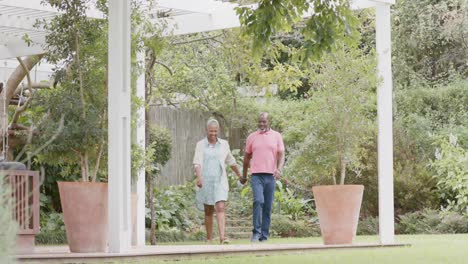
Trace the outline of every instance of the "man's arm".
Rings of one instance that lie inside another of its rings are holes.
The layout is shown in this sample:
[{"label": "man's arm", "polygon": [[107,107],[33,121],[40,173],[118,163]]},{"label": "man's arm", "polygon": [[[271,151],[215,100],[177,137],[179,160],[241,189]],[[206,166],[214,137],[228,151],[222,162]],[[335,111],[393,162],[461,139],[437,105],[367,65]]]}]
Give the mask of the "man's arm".
[{"label": "man's arm", "polygon": [[250,161],[252,157],[252,153],[248,153],[246,152],[244,156],[243,167],[243,174],[242,174],[244,181],[245,182],[247,178],[247,173],[250,163]]},{"label": "man's arm", "polygon": [[277,167],[275,171],[274,176],[276,180],[280,180],[279,179],[282,173],[283,168],[285,161],[285,149],[283,140],[281,134],[278,134],[279,138],[278,136],[277,147],[278,147],[277,156]]},{"label": "man's arm", "polygon": [[278,151],[277,156],[277,168],[274,175],[276,180],[278,180],[280,177],[282,173],[283,168],[285,160],[285,158],[284,151]]}]

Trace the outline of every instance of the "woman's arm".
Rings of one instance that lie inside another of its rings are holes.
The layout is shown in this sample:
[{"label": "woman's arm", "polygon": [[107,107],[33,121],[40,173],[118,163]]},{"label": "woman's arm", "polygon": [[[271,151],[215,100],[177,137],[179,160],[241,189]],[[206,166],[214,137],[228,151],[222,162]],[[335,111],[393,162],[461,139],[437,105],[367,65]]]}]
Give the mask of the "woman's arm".
[{"label": "woman's arm", "polygon": [[201,151],[200,147],[201,148],[199,143],[197,143],[194,156],[193,162],[195,174],[197,178],[197,182],[196,185],[201,188],[202,186],[201,163],[202,165],[203,160]]},{"label": "woman's arm", "polygon": [[195,164],[194,167],[195,172],[197,179],[196,185],[201,188],[202,186],[202,179],[201,170],[201,166],[197,164]]}]

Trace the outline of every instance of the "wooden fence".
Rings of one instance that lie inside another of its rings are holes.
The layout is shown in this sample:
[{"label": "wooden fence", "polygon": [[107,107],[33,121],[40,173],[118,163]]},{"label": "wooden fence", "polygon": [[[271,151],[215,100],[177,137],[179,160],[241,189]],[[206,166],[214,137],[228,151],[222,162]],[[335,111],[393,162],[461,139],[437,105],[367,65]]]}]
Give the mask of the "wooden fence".
[{"label": "wooden fence", "polygon": [[[207,119],[212,115],[200,111],[188,110],[183,110],[169,107],[151,106],[149,111],[149,120],[150,124],[156,124],[166,128],[171,132],[173,145],[171,158],[168,163],[163,169],[157,181],[158,185],[166,186],[183,184],[194,179],[194,175],[192,163],[195,150],[195,146],[197,142],[206,136],[205,131]],[[245,137],[240,129],[230,129],[229,135],[230,135],[229,141],[232,149],[239,149],[243,146]],[[220,137],[225,138],[224,128],[221,124]]]}]

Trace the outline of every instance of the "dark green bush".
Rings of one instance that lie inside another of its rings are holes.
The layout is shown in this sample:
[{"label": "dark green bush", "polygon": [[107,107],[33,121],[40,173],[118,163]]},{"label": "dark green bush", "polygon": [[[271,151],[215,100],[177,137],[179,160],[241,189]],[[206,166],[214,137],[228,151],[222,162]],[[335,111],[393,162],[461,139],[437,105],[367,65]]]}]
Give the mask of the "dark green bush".
[{"label": "dark green bush", "polygon": [[41,229],[40,232],[36,237],[36,244],[54,245],[61,244],[66,244],[67,242],[65,227],[63,219],[63,214],[55,212],[41,212],[40,217],[40,225]]},{"label": "dark green bush", "polygon": [[442,220],[439,224],[438,226],[438,230],[442,233],[446,234],[449,233],[468,233],[468,216],[459,214],[455,212],[448,212],[444,214],[442,214],[443,216]]},{"label": "dark green bush", "polygon": [[396,227],[396,234],[432,234],[455,233],[468,233],[468,216],[459,214],[455,212],[443,212],[427,209],[426,210],[410,213],[400,216],[400,220]]},{"label": "dark green bush", "polygon": [[422,210],[424,211],[419,211],[405,214],[400,216],[400,220],[396,227],[396,234],[435,234],[439,233],[437,227],[439,221],[438,219],[439,215],[438,211],[432,210]]},{"label": "dark green bush", "polygon": [[379,225],[378,218],[376,217],[366,217],[359,221],[357,229],[357,235],[375,235],[379,233]]},{"label": "dark green bush", "polygon": [[288,217],[283,215],[278,215],[274,214],[276,215],[272,215],[272,220],[270,229],[273,236],[286,237],[303,237],[320,236],[320,228],[318,224],[314,223],[309,224],[304,221],[300,220],[292,220]]},{"label": "dark green bush", "polygon": [[67,239],[65,230],[59,230],[54,230],[53,231],[49,230],[41,230],[39,234],[35,236],[35,240],[36,244],[43,245],[54,245],[67,244]]},{"label": "dark green bush", "polygon": [[[157,230],[156,233],[156,241],[159,243],[181,242],[188,241],[202,241],[206,239],[206,236],[204,232],[200,231],[194,233],[190,233],[178,230]],[[149,231],[148,229],[146,233],[147,241],[149,241]]]}]

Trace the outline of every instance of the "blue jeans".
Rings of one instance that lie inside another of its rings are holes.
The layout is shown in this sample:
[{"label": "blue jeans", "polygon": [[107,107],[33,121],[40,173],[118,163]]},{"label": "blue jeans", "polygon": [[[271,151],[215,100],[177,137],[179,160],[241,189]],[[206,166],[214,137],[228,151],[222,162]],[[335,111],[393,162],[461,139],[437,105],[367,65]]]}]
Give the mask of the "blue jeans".
[{"label": "blue jeans", "polygon": [[253,239],[267,240],[269,234],[269,230],[271,221],[271,216],[272,204],[274,199],[275,185],[275,180],[272,174],[262,173],[256,173],[252,174],[251,183],[253,194],[254,201],[253,204]]}]

